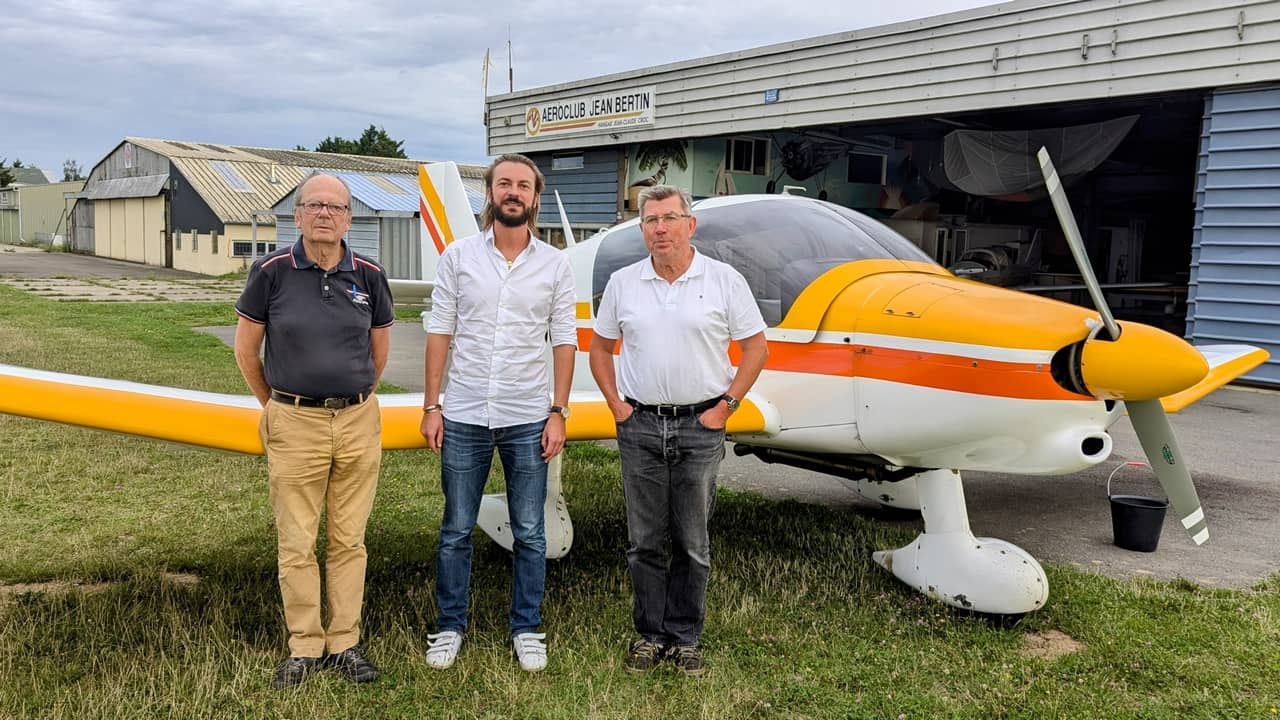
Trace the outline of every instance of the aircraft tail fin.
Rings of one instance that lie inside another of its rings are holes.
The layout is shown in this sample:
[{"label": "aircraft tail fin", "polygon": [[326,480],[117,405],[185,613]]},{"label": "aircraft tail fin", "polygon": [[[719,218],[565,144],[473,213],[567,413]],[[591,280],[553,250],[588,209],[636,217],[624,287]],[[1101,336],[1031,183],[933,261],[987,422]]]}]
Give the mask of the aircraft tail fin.
[{"label": "aircraft tail fin", "polygon": [[480,232],[456,163],[450,161],[419,165],[419,182],[420,198],[422,278],[425,282],[434,280],[437,260],[444,250],[453,241]]},{"label": "aircraft tail fin", "polygon": [[1209,373],[1196,385],[1160,399],[1165,413],[1175,413],[1201,399],[1222,386],[1248,372],[1268,359],[1270,353],[1260,348],[1244,345],[1209,345],[1195,347],[1205,358],[1209,365]]}]

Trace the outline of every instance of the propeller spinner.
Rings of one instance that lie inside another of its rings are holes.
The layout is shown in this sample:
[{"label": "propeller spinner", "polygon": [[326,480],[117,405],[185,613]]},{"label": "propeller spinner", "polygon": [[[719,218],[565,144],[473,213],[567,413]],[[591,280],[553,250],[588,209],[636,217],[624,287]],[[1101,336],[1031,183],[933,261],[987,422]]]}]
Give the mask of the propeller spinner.
[{"label": "propeller spinner", "polygon": [[[1172,336],[1173,343],[1144,331],[1162,332],[1139,325],[1121,328],[1112,315],[1086,255],[1083,242],[1058,175],[1046,149],[1041,147],[1038,157],[1052,203],[1085,284],[1100,315],[1102,329],[1086,342],[1081,357],[1081,374],[1092,395],[1104,398],[1125,400],[1130,420],[1148,460],[1182,524],[1197,545],[1207,542],[1209,534],[1201,503],[1159,398],[1193,385],[1207,374],[1208,366],[1202,355],[1186,342]],[[1161,373],[1146,373],[1122,361],[1125,357],[1133,358],[1136,353],[1121,348],[1133,340],[1134,348],[1158,352],[1146,356],[1159,358]],[[1121,341],[1122,335],[1144,334],[1144,338]]]}]

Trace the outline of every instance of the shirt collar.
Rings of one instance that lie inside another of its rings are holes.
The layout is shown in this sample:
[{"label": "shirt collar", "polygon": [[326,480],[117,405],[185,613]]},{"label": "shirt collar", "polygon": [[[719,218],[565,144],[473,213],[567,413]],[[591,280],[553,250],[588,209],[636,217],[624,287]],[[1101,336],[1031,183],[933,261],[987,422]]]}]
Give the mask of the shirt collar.
[{"label": "shirt collar", "polygon": [[[495,251],[497,251],[494,236],[494,231],[493,224],[482,233],[488,246]],[[530,230],[529,235],[529,243],[526,250],[532,251],[541,242]]]},{"label": "shirt collar", "polygon": [[[702,274],[705,270],[705,257],[697,250],[696,246],[691,246],[694,252],[690,266],[680,277],[694,277]],[[650,280],[661,279],[654,268],[651,254],[648,261],[641,267],[641,280]]]},{"label": "shirt collar", "polygon": [[[292,261],[294,269],[305,269],[313,267],[314,263],[306,256],[302,240],[300,237],[293,245],[291,251]],[[342,271],[355,272],[353,255],[344,239],[340,241],[343,252],[343,256],[336,270]]]}]

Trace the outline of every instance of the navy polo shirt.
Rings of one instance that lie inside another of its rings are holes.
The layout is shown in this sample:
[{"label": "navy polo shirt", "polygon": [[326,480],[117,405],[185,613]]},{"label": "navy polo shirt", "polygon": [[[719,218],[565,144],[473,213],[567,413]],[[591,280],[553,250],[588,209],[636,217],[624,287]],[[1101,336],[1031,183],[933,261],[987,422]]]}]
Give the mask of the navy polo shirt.
[{"label": "navy polo shirt", "polygon": [[265,379],[272,388],[283,392],[315,398],[349,396],[372,391],[375,373],[370,352],[369,330],[394,324],[393,299],[382,267],[351,250],[343,240],[343,260],[328,273],[307,258],[301,240],[261,258],[250,268],[246,284],[235,309],[240,316],[265,326]]}]

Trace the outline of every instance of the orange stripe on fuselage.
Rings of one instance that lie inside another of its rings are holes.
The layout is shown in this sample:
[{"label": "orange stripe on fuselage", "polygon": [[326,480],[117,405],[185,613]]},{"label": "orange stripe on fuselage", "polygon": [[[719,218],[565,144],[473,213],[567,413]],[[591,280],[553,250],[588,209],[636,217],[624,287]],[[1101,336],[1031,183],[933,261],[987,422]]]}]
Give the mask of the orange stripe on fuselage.
[{"label": "orange stripe on fuselage", "polygon": [[432,239],[438,254],[442,254],[444,250],[444,243],[441,237],[439,230],[434,223],[425,203],[420,199],[420,216]]},{"label": "orange stripe on fuselage", "polygon": [[[1095,398],[1069,393],[1054,381],[1047,364],[1023,363],[978,359],[956,355],[862,345],[815,342],[800,344],[770,340],[766,370],[840,377],[857,377],[988,396],[1045,400],[1091,400]],[[581,326],[578,330],[579,350],[588,352],[593,330]],[[729,359],[736,366],[740,363],[741,351],[738,342],[730,342]],[[619,342],[614,351],[616,355],[622,346]]]}]

